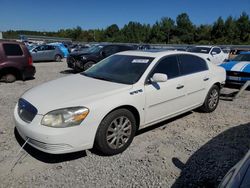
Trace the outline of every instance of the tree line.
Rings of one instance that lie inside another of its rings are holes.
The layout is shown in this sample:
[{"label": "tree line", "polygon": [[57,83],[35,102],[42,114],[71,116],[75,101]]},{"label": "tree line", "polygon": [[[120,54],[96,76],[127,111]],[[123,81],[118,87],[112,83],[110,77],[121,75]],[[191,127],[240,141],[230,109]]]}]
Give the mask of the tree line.
[{"label": "tree line", "polygon": [[183,13],[178,15],[175,20],[168,17],[164,17],[157,21],[153,25],[147,24],[142,24],[138,22],[130,22],[121,28],[119,28],[117,24],[113,24],[104,29],[97,29],[83,30],[80,26],[70,29],[61,29],[56,32],[46,32],[36,31],[16,30],[18,31],[10,30],[3,33],[3,38],[19,38],[19,34],[30,35],[36,35],[56,37],[72,38],[73,41],[92,42],[106,42],[137,43],[182,44],[250,44],[250,21],[248,13],[243,12],[239,17],[235,18],[231,16],[227,17],[225,20],[220,17],[212,24],[206,24],[196,25],[192,23],[187,13]]}]

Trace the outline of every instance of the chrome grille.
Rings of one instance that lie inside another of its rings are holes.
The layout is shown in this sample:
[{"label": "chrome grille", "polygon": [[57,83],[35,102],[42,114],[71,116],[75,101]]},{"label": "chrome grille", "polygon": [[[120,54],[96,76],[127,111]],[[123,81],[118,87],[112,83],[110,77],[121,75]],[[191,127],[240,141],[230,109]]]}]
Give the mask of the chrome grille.
[{"label": "chrome grille", "polygon": [[39,148],[46,149],[44,150],[56,151],[60,151],[72,149],[73,148],[69,145],[65,144],[50,144],[42,142],[29,138],[28,144],[29,143]]},{"label": "chrome grille", "polygon": [[22,120],[29,123],[33,120],[37,113],[37,109],[31,104],[27,101],[21,98],[20,98],[18,102],[18,113],[19,115]]}]

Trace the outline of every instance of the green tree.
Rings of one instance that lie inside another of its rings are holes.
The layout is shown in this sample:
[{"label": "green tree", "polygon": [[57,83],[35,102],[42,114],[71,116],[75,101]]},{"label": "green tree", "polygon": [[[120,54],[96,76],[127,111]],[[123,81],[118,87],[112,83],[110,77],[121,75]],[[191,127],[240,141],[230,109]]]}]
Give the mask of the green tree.
[{"label": "green tree", "polygon": [[176,30],[176,34],[180,40],[184,43],[191,44],[194,42],[194,35],[195,27],[189,18],[189,16],[185,13],[181,13],[183,14],[178,15],[176,19],[176,23],[177,25]]},{"label": "green tree", "polygon": [[239,36],[241,44],[242,43],[246,43],[250,41],[250,23],[249,16],[244,12],[243,12],[236,22],[236,25],[239,31]]},{"label": "green tree", "polygon": [[195,43],[202,44],[210,44],[211,42],[211,33],[212,27],[209,25],[201,25],[197,27],[195,33],[194,39]]},{"label": "green tree", "polygon": [[221,44],[225,43],[226,39],[225,41],[225,30],[224,21],[220,16],[215,23],[213,25],[211,33],[212,39],[214,43],[221,43]]}]

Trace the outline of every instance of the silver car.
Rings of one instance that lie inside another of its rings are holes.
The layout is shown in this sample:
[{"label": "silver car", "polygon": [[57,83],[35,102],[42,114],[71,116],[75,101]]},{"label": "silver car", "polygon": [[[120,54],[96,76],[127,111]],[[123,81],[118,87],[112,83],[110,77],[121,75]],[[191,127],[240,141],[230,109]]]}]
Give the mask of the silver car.
[{"label": "silver car", "polygon": [[40,45],[30,50],[31,56],[32,54],[33,61],[53,61],[60,62],[61,60],[64,56],[63,52],[57,47],[50,45]]}]

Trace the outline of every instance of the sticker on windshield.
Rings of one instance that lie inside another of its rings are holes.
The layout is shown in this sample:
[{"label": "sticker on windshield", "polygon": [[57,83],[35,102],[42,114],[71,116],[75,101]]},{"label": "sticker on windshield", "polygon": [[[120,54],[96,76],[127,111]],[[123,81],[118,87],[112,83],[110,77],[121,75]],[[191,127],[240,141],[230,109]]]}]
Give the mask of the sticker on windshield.
[{"label": "sticker on windshield", "polygon": [[135,59],[131,62],[134,63],[148,63],[149,61],[149,59]]}]

